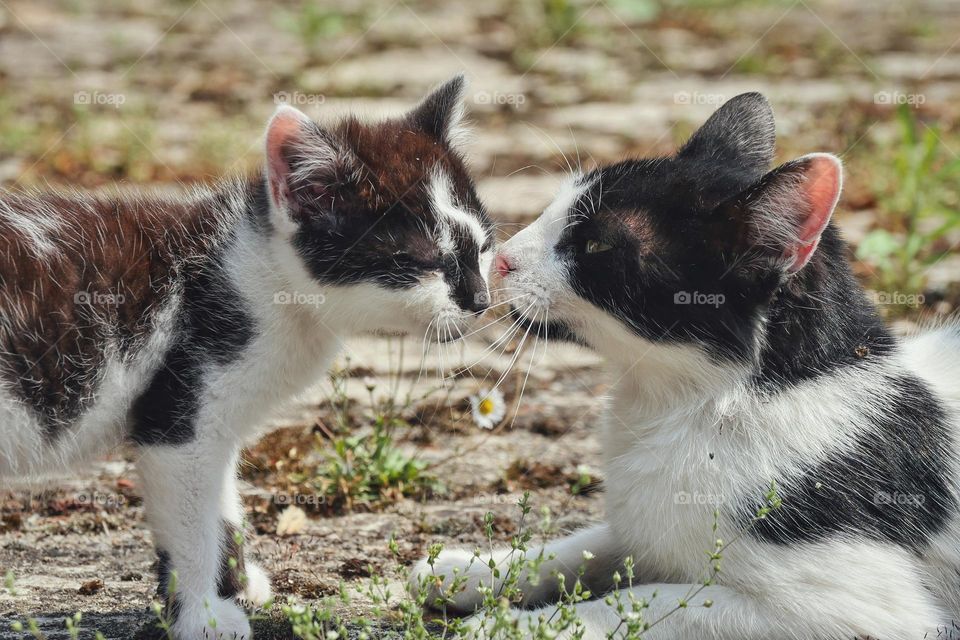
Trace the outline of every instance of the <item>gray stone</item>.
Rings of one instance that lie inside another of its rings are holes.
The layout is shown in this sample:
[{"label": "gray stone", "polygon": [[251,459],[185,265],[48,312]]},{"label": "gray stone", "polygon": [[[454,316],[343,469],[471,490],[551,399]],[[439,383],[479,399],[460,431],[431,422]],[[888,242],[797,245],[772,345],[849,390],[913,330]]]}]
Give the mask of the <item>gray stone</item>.
[{"label": "gray stone", "polygon": [[941,57],[932,57],[926,52],[886,52],[873,57],[873,63],[879,74],[883,77],[911,80],[922,78],[926,80],[935,80],[960,77],[960,54],[954,53],[946,53]]},{"label": "gray stone", "polygon": [[321,86],[341,92],[389,94],[394,96],[399,88],[411,96],[419,96],[430,87],[448,79],[457,73],[464,72],[470,83],[467,91],[468,99],[478,107],[491,109],[496,107],[495,96],[518,96],[523,94],[524,81],[511,73],[506,64],[464,49],[455,49],[440,45],[419,49],[395,49],[341,61],[326,69],[305,74],[305,83],[312,86]]},{"label": "gray stone", "polygon": [[546,114],[546,121],[554,128],[571,128],[577,130],[593,131],[621,135],[628,138],[636,138],[639,132],[647,132],[651,131],[664,132],[668,130],[675,116],[670,106],[666,104],[641,103],[618,103],[594,102],[552,110]]}]

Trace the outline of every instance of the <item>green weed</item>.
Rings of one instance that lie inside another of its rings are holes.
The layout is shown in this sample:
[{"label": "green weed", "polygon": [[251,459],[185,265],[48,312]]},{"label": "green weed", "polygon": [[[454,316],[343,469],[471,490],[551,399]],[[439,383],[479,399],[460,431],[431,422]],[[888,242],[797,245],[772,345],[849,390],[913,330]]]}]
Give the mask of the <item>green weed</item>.
[{"label": "green weed", "polygon": [[399,373],[395,375],[396,382],[387,385],[387,395],[377,398],[377,384],[371,380],[364,381],[369,401],[369,414],[358,419],[348,392],[350,362],[348,358],[344,367],[333,367],[330,376],[331,391],[327,402],[333,411],[334,421],[332,432],[317,437],[317,447],[325,462],[315,469],[313,478],[299,477],[292,478],[311,487],[324,498],[324,504],[334,510],[351,509],[360,504],[367,507],[392,502],[410,496],[422,496],[443,489],[436,477],[427,472],[427,463],[402,451],[395,443],[395,432],[411,428],[403,414],[416,402],[423,399],[400,394]]},{"label": "green weed", "polygon": [[922,291],[926,283],[925,270],[945,253],[935,248],[937,242],[960,223],[960,158],[948,156],[938,128],[918,122],[914,109],[907,105],[901,105],[897,112],[900,140],[888,161],[878,166],[890,168],[879,176],[876,186],[882,227],[870,232],[858,246],[857,257],[873,266],[876,274],[875,289],[906,294]]},{"label": "green weed", "polygon": [[361,13],[349,13],[326,6],[322,3],[308,0],[302,3],[297,11],[280,11],[275,20],[278,26],[296,35],[311,58],[319,60],[324,58],[324,45],[329,39],[351,31],[363,31],[366,21],[365,15]]}]

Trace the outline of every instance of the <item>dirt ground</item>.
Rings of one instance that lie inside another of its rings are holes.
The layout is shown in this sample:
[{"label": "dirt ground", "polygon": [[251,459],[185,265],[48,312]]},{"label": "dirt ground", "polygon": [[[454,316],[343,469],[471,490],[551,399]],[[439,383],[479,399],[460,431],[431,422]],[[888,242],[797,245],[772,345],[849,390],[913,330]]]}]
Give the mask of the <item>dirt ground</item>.
[{"label": "dirt ground", "polygon": [[[525,376],[530,355],[535,361],[517,419],[497,433],[479,430],[461,411],[476,382],[468,377],[419,404],[424,421],[397,435],[404,450],[427,462],[444,486],[441,494],[426,500],[407,499],[386,506],[323,517],[311,517],[297,535],[275,536],[279,512],[293,503],[312,513],[313,495],[285,486],[282,461],[300,461],[302,451],[311,456],[317,423],[334,423],[325,400],[297,403],[271,434],[248,452],[242,475],[260,482],[245,482],[243,492],[252,527],[252,554],[272,573],[275,594],[305,603],[337,594],[340,581],[359,582],[373,573],[390,575],[397,564],[387,549],[391,535],[398,540],[402,562],[415,562],[432,541],[472,547],[485,542],[483,517],[493,511],[496,537],[504,541],[517,532],[517,502],[525,490],[532,491],[538,531],[543,507],[551,510],[550,532],[576,528],[603,514],[598,492],[573,497],[570,490],[584,471],[597,480],[597,445],[590,431],[600,406],[595,357],[574,347],[556,346],[546,356],[542,345],[538,354],[527,354],[516,367]],[[121,639],[154,619],[144,608],[155,592],[154,558],[137,494],[137,477],[128,456],[120,454],[85,471],[56,480],[45,493],[16,491],[6,497],[0,566],[16,575],[15,594],[0,596],[3,618],[37,617],[53,630],[63,629],[63,617],[79,610],[93,614],[85,625]],[[360,405],[368,394],[364,386],[371,378],[384,386],[384,395],[392,394],[390,386],[399,379],[400,395],[419,397],[439,385],[435,376],[420,373],[420,356],[399,363],[400,344],[361,339],[350,346],[351,371],[364,374],[350,379],[347,394]],[[479,364],[491,382],[509,368],[513,354],[481,356],[485,348],[479,344],[442,354],[445,363]],[[440,362],[435,346],[423,363],[426,372]],[[322,384],[307,397],[322,399],[330,395],[329,384]],[[393,349],[392,365],[385,369],[384,348]],[[404,344],[407,353],[419,354],[420,344]],[[355,610],[362,611],[365,598],[359,596]],[[462,408],[444,412],[444,405]]]},{"label": "dirt ground", "polygon": [[[506,237],[543,209],[569,165],[589,166],[631,155],[668,153],[724,100],[749,89],[765,92],[775,107],[780,135],[778,160],[818,150],[842,154],[848,176],[837,220],[854,245],[881,223],[879,193],[889,186],[896,104],[907,101],[928,130],[936,130],[948,158],[960,153],[956,127],[960,109],[960,4],[943,0],[909,2],[841,0],[662,2],[647,0],[442,2],[394,0],[330,3],[205,0],[116,2],[0,0],[0,180],[4,185],[73,184],[92,188],[116,181],[169,188],[257,165],[263,125],[279,100],[321,118],[350,109],[387,114],[412,105],[427,88],[461,70],[470,81],[468,106],[475,133],[467,152],[483,197]],[[341,580],[356,587],[373,571],[393,571],[387,543],[395,535],[403,562],[411,563],[434,541],[470,546],[483,542],[483,514],[493,511],[495,536],[504,541],[516,532],[516,500],[528,490],[536,513],[548,508],[552,535],[602,517],[602,489],[572,494],[582,474],[602,482],[595,429],[605,384],[600,361],[590,353],[563,344],[523,354],[513,371],[530,372],[516,420],[493,434],[472,425],[464,399],[509,370],[513,353],[481,355],[499,331],[494,326],[463,347],[429,352],[421,371],[419,342],[398,343],[369,338],[351,342],[349,392],[360,412],[367,396],[363,380],[370,377],[381,395],[395,383],[416,397],[441,384],[437,374],[480,359],[478,378],[462,375],[411,409],[412,426],[396,434],[403,450],[430,464],[444,488],[424,496],[340,511],[304,503],[310,519],[294,535],[276,536],[278,514],[286,505],[310,498],[287,492],[287,469],[303,457],[317,456],[317,433],[334,418],[326,380],[277,420],[279,430],[250,448],[243,473],[254,555],[270,571],[277,595],[308,603],[336,593]],[[13,619],[37,618],[49,639],[67,637],[62,618],[81,610],[84,630],[98,628],[109,638],[130,638],[153,620],[146,606],[155,591],[154,558],[129,452],[121,452],[53,481],[43,490],[0,486],[0,572],[15,577],[15,589],[0,589],[0,639],[20,637],[8,630]],[[923,304],[896,318],[900,325],[953,312],[960,297],[960,229],[941,240],[944,256],[925,270]],[[524,378],[511,373],[503,383],[509,401],[515,400]],[[263,621],[257,638],[289,637],[283,628]],[[867,284],[877,276],[868,264],[857,263]]]}]

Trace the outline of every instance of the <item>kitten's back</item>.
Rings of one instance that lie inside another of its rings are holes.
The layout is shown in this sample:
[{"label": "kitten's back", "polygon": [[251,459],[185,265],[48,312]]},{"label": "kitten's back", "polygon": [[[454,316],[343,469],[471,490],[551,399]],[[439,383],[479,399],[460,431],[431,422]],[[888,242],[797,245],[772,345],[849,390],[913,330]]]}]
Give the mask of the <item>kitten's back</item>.
[{"label": "kitten's back", "polygon": [[[60,438],[100,405],[104,411],[112,398],[119,407],[137,383],[139,368],[147,365],[138,355],[154,341],[159,327],[171,324],[170,310],[185,273],[202,266],[223,242],[232,212],[226,196],[214,191],[200,191],[182,198],[142,197],[56,193],[9,193],[0,195],[0,403],[5,403],[3,431],[39,431],[40,441],[26,434],[7,434],[8,468],[25,459],[39,460],[37,450]],[[114,423],[123,418],[110,414],[99,421]]]}]

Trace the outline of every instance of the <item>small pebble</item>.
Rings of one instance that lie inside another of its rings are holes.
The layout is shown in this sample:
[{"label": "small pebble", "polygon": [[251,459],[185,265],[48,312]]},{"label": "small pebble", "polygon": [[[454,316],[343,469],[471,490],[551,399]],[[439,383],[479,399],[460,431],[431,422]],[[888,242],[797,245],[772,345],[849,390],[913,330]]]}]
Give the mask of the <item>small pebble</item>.
[{"label": "small pebble", "polygon": [[100,579],[95,579],[83,583],[78,590],[78,593],[82,595],[93,595],[103,590],[104,588],[104,582]]}]

